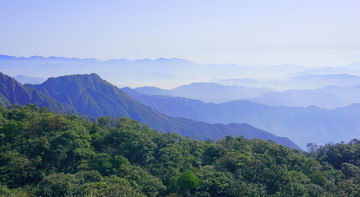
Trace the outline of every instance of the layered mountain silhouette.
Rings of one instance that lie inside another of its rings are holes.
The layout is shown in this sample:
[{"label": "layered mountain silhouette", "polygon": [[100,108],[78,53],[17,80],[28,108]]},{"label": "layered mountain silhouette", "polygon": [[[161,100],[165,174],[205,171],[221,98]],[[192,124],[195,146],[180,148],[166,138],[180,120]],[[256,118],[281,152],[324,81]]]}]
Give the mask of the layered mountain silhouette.
[{"label": "layered mountain silhouette", "polygon": [[82,114],[86,114],[95,117],[105,116],[122,117],[127,117],[141,122],[154,129],[164,132],[175,132],[181,135],[203,140],[214,140],[222,138],[229,135],[238,136],[242,135],[246,138],[251,139],[258,138],[266,140],[270,140],[293,148],[300,149],[298,146],[285,137],[279,137],[265,131],[258,129],[247,124],[213,124],[181,118],[176,118],[170,117],[159,112],[134,100],[121,90],[115,86],[102,79],[97,74],[83,75],[73,75],[54,78],[50,78],[42,84],[36,85],[27,84],[24,86],[12,78],[1,73],[0,81],[1,87],[1,104],[6,106],[13,105],[25,105],[31,103],[35,103],[42,107],[47,107],[53,111],[68,113],[76,112]]},{"label": "layered mountain silhouette", "polygon": [[257,88],[237,86],[230,86],[222,85],[214,83],[208,83],[201,82],[195,83],[180,86],[169,90],[166,90],[154,87],[145,87],[135,88],[138,92],[151,95],[164,95],[182,97],[200,100],[204,102],[210,102],[219,103],[243,99],[250,99],[262,95],[272,90],[268,88]]},{"label": "layered mountain silhouette", "polygon": [[313,105],[317,106],[321,108],[331,109],[335,109],[341,107],[345,107],[354,103],[360,102],[360,85],[355,85],[353,86],[340,87],[336,86],[330,86],[323,88],[314,89],[306,90],[290,90],[279,92],[272,91],[259,96],[250,100],[257,103],[273,106],[278,106],[301,107],[307,107]]},{"label": "layered mountain silhouette", "polygon": [[[317,68],[307,70],[307,72],[301,72],[297,74],[289,79],[286,76],[285,79],[269,80],[260,80],[244,78],[234,78],[218,80],[215,82],[222,85],[233,86],[247,87],[260,88],[266,87],[278,90],[278,91],[293,90],[301,90],[318,89],[325,88],[330,86],[345,87],[351,86],[355,86],[360,84],[360,74],[353,65],[350,70],[346,67],[330,68]],[[317,70],[323,70],[322,74],[311,74],[312,70],[316,73]]]},{"label": "layered mountain silhouette", "polygon": [[259,96],[255,98],[249,100],[256,103],[274,106],[302,107],[307,107],[313,105],[321,108],[332,109],[345,106],[360,101],[360,94],[353,94],[358,91],[353,92],[349,89],[354,89],[356,88],[344,87],[329,87],[327,88],[316,89],[310,90],[290,90],[279,92],[272,91]]},{"label": "layered mountain silhouette", "polygon": [[173,117],[182,117],[212,123],[247,123],[259,128],[269,131],[277,135],[288,137],[303,148],[310,142],[314,142],[320,144],[324,144],[333,141],[348,141],[356,137],[360,136],[360,123],[359,118],[360,104],[356,104],[346,107],[333,110],[328,110],[312,106],[306,108],[294,107],[276,107],[259,104],[244,100],[230,102],[218,104],[201,102],[201,101],[184,98],[167,96],[145,95],[128,88],[122,89],[136,100],[163,113]]},{"label": "layered mountain silhouette", "polygon": [[[296,77],[284,82],[274,82],[268,81],[259,82],[259,84],[272,86],[285,85],[291,87],[297,87],[301,89],[293,89],[282,91],[277,91],[267,88],[245,87],[258,82],[256,80],[244,79],[235,79],[229,80],[226,82],[239,82],[239,84],[244,86],[232,85],[223,85],[215,83],[206,83],[202,82],[179,86],[179,87],[171,89],[163,89],[155,87],[144,87],[134,88],[137,92],[149,95],[163,95],[188,98],[205,102],[220,103],[241,100],[245,99],[256,103],[274,106],[301,107],[307,107],[313,105],[321,108],[332,109],[346,106],[355,103],[360,102],[360,77],[351,75],[309,75]],[[314,87],[311,89],[302,89],[306,86],[308,87]],[[226,81],[221,81],[218,83],[225,83]],[[323,88],[314,88],[318,86]]]},{"label": "layered mountain silhouette", "polygon": [[[307,76],[305,81],[302,79],[299,80],[306,83],[294,84],[291,82],[297,82],[297,79],[283,83],[276,83],[277,80],[281,80],[302,75],[314,75],[343,74],[360,75],[359,63],[334,69],[328,68],[320,68],[316,70],[312,70],[302,66],[290,65],[261,66],[261,67],[230,64],[215,64],[205,65],[177,58],[141,59],[137,60],[117,59],[102,61],[92,58],[79,59],[81,58],[51,57],[34,56],[30,57],[17,57],[5,55],[0,55],[0,70],[12,76],[21,75],[26,71],[26,75],[39,78],[47,78],[53,76],[88,73],[96,73],[105,78],[115,85],[124,85],[134,87],[149,86],[153,86],[165,88],[171,88],[185,84],[197,82],[219,82],[223,79],[226,85],[234,85],[260,88],[265,87],[276,89],[275,87],[283,87],[280,89],[299,89],[300,87],[311,88],[320,88],[324,85],[314,87],[314,83],[307,83],[307,80],[311,80],[327,82],[333,82],[335,78],[317,79]],[[348,82],[354,80],[347,76],[340,76],[342,81],[347,80]],[[252,82],[240,80],[246,78],[261,80]],[[337,84],[325,84],[327,86]],[[317,71],[321,69],[322,73]],[[229,81],[227,79],[236,79]],[[314,76],[318,78],[322,76]],[[295,85],[294,87],[289,85]]]}]

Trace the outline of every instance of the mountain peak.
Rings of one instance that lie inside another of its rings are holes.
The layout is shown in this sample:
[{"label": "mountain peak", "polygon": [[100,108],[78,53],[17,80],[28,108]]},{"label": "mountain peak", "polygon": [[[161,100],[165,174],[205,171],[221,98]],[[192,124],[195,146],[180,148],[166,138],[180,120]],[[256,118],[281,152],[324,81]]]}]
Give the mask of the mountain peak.
[{"label": "mountain peak", "polygon": [[60,112],[64,113],[67,112],[75,113],[75,111],[70,107],[66,105],[62,104],[47,96],[31,88],[27,87],[23,85],[13,78],[6,75],[0,72],[0,105],[8,106],[13,105],[25,105],[30,103],[34,103],[42,107],[46,107],[55,112]]},{"label": "mountain peak", "polygon": [[12,56],[0,54],[0,60],[5,60],[16,59],[16,57],[14,56]]},{"label": "mountain peak", "polygon": [[167,116],[134,100],[124,92],[115,86],[101,79],[96,73],[82,75],[73,75],[54,78],[50,79],[42,84],[31,86],[62,103],[66,103],[81,113],[96,117],[104,116],[123,117],[127,117],[141,122],[154,129],[164,132],[175,132],[187,136],[203,140],[210,139],[215,140],[230,135],[236,136],[243,135],[249,138],[255,138],[258,136],[266,140],[270,139],[282,144],[286,141],[290,144],[289,146],[293,148],[299,148],[289,140],[283,140],[278,137],[266,132],[253,128],[250,129],[241,125],[237,125],[233,127],[219,124],[215,125],[207,123],[195,121],[183,118],[175,118]]},{"label": "mountain peak", "polygon": [[47,83],[56,81],[60,81],[64,82],[64,80],[69,81],[67,82],[73,81],[73,82],[77,81],[78,82],[82,82],[84,80],[88,82],[89,82],[89,80],[94,82],[95,81],[99,82],[100,81],[105,81],[100,76],[95,73],[90,73],[92,74],[80,74],[68,75],[56,77],[47,78],[49,79],[44,82],[45,83]]}]

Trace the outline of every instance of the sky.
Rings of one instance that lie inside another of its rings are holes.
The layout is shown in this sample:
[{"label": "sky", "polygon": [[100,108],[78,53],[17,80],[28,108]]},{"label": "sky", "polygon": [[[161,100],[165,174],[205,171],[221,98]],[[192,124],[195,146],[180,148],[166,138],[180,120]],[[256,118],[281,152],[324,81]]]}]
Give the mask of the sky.
[{"label": "sky", "polygon": [[169,58],[181,58],[204,64],[219,64],[228,63],[252,66],[291,64],[310,66],[338,66],[360,61],[360,0],[199,0],[75,0],[59,0],[55,1],[43,0],[0,0],[0,54],[4,54],[16,56],[30,56],[34,55],[88,58],[96,58],[101,60],[116,59],[154,59],[162,57]]}]

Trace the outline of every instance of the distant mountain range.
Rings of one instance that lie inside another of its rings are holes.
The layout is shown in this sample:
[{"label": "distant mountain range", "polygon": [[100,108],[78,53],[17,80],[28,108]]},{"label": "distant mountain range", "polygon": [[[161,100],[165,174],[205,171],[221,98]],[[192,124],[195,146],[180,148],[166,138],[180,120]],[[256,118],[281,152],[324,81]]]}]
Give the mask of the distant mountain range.
[{"label": "distant mountain range", "polygon": [[95,74],[85,75],[73,75],[54,78],[50,78],[42,84],[36,85],[27,84],[25,86],[8,76],[0,73],[0,96],[1,104],[5,106],[14,105],[25,105],[30,103],[34,103],[42,107],[47,107],[53,111],[65,113],[75,113],[86,114],[94,117],[107,116],[132,118],[162,132],[175,132],[181,135],[203,140],[215,140],[229,135],[236,136],[244,135],[243,136],[250,139],[257,138],[268,140],[294,148],[300,148],[285,137],[278,137],[265,131],[258,129],[247,124],[213,124],[182,118],[174,118],[163,114],[134,100],[121,90],[115,86],[105,81]]},{"label": "distant mountain range", "polygon": [[294,78],[288,81],[295,81],[299,84],[311,83],[316,84],[324,84],[320,86],[331,84],[337,84],[340,86],[328,86],[323,88],[311,89],[306,89],[279,91],[272,90],[268,88],[255,88],[231,85],[222,85],[214,83],[194,83],[167,90],[154,87],[146,87],[134,88],[137,92],[149,95],[164,95],[168,96],[189,98],[191,99],[200,100],[204,102],[219,103],[241,100],[245,99],[256,103],[274,106],[303,107],[307,107],[313,105],[327,109],[334,109],[340,107],[344,107],[351,104],[360,102],[360,77],[348,75],[327,75],[325,76],[305,76]]},{"label": "distant mountain range", "polygon": [[307,89],[313,89],[324,88],[329,86],[333,86],[342,87],[360,85],[360,77],[352,74],[343,74],[340,71],[343,69],[338,68],[339,74],[301,74],[291,78],[282,80],[265,80],[245,79],[237,78],[218,80],[216,82],[217,84],[231,86],[240,86],[260,88],[266,87],[275,89],[279,91],[280,90],[298,89],[302,90]]},{"label": "distant mountain range", "polygon": [[[204,65],[177,58],[167,58],[134,60],[118,59],[103,61],[91,58],[82,59],[78,58],[50,57],[33,56],[29,57],[16,57],[5,55],[0,55],[0,70],[12,76],[20,82],[12,82],[1,87],[3,92],[0,96],[0,103],[5,106],[16,104],[36,103],[42,106],[46,106],[55,112],[64,111],[90,115],[96,117],[104,115],[130,117],[161,131],[173,131],[200,139],[216,139],[228,134],[241,135],[226,125],[221,132],[219,126],[203,123],[246,123],[281,136],[288,136],[303,147],[309,142],[315,142],[321,144],[331,141],[348,140],[358,136],[359,127],[356,103],[360,103],[360,63],[336,67],[310,68],[294,65],[279,65],[262,67],[227,64],[216,64]],[[136,96],[132,92],[131,98],[112,84],[122,87],[141,87],[134,90],[147,95]],[[64,77],[51,78],[44,83],[42,79],[60,75],[68,75]],[[80,75],[86,73],[97,73],[96,77],[92,75]],[[210,134],[204,135],[204,130],[211,130]],[[104,82],[99,76],[109,81]],[[146,97],[153,94],[154,98]],[[184,118],[197,120],[192,121]]]},{"label": "distant mountain range", "polygon": [[271,91],[271,89],[265,88],[254,88],[235,86],[227,86],[221,85],[214,83],[192,83],[192,84],[180,86],[174,89],[166,90],[154,87],[146,87],[136,88],[135,90],[141,93],[152,95],[162,95],[175,96],[195,99],[200,100],[206,102],[211,102],[218,103],[236,100],[245,99],[250,99]]},{"label": "distant mountain range", "polygon": [[[102,61],[91,58],[79,59],[81,58],[47,57],[36,56],[28,57],[17,57],[5,55],[0,55],[0,70],[12,76],[21,75],[25,73],[29,76],[40,78],[47,78],[57,76],[75,74],[96,73],[106,79],[113,84],[117,85],[133,87],[154,86],[164,88],[171,88],[186,84],[197,82],[219,82],[224,80],[227,84],[223,85],[233,85],[249,87],[253,87],[248,84],[229,83],[228,79],[240,79],[243,83],[245,79],[258,79],[255,81],[265,82],[255,87],[261,88],[266,87],[276,89],[278,85],[283,89],[300,89],[296,87],[289,87],[282,83],[280,84],[275,81],[283,81],[301,75],[350,74],[359,75],[360,71],[355,64],[337,68],[322,68],[310,69],[306,67],[295,65],[286,65],[264,66],[260,67],[254,66],[247,66],[231,64],[215,64],[205,65],[192,62],[187,60],[175,58],[166,58],[133,60],[117,59]],[[268,83],[275,80],[274,84]],[[311,86],[312,88],[321,88]]]},{"label": "distant mountain range", "polygon": [[218,104],[201,102],[201,101],[178,97],[164,96],[147,95],[139,93],[134,90],[127,88],[122,89],[136,100],[163,113],[173,117],[182,117],[212,123],[247,123],[268,131],[280,136],[286,136],[305,149],[308,142],[314,142],[320,144],[324,144],[333,141],[347,141],[360,136],[360,104],[354,104],[350,106],[333,110],[329,110],[323,109],[313,106],[305,108],[293,107],[275,107],[259,104],[244,100],[229,102]]},{"label": "distant mountain range", "polygon": [[330,109],[335,109],[340,107],[344,107],[351,104],[356,103],[360,103],[360,85],[356,85],[352,86],[341,87],[335,86],[330,86],[323,88],[314,89],[306,90],[289,90],[280,92],[272,91],[268,92],[250,100],[257,103],[269,105],[274,106],[279,106],[302,107],[307,107],[313,105],[323,108]]}]

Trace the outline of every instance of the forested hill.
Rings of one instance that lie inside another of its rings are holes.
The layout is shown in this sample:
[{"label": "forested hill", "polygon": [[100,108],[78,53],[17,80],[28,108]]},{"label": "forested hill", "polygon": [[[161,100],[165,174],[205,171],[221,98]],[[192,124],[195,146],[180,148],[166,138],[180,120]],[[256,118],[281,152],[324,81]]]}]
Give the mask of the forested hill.
[{"label": "forested hill", "polygon": [[50,97],[44,95],[38,91],[34,89],[30,88],[24,86],[14,79],[0,72],[0,105],[4,106],[17,105],[25,105],[30,103],[34,103],[40,106],[49,108],[52,112],[67,113],[76,113],[76,110],[65,104],[62,104]]},{"label": "forested hill", "polygon": [[196,139],[205,140],[216,140],[224,137],[230,135],[237,137],[242,135],[246,138],[251,139],[258,138],[266,140],[271,140],[277,143],[285,145],[297,149],[301,149],[286,137],[279,137],[263,130],[258,129],[247,124],[231,124],[227,125],[221,124],[213,124],[182,118],[178,118],[170,117],[159,112],[134,100],[121,90],[115,86],[102,79],[96,74],[90,74],[88,75],[74,75],[51,78],[39,85],[27,85],[28,88],[36,89],[45,95],[50,97],[61,103],[72,107],[80,113],[86,114],[95,117],[105,116],[120,117],[127,117],[139,121],[148,126],[161,132],[174,132],[184,136],[188,136]]},{"label": "forested hill", "polygon": [[69,196],[166,196],[170,197],[183,196],[213,196],[234,197],[241,196],[280,197],[307,196],[316,197],[320,196],[355,197],[360,195],[360,140],[354,140],[347,144],[329,144],[323,147],[309,146],[311,151],[308,155],[281,145],[260,140],[247,140],[241,137],[228,137],[215,142],[194,140],[171,133],[160,133],[130,119],[124,118],[111,119],[104,116],[92,122],[83,119],[75,115],[64,115],[51,113],[45,108],[39,108],[33,104],[25,106],[13,106],[9,110],[0,106],[0,196],[41,196],[46,197]]}]

